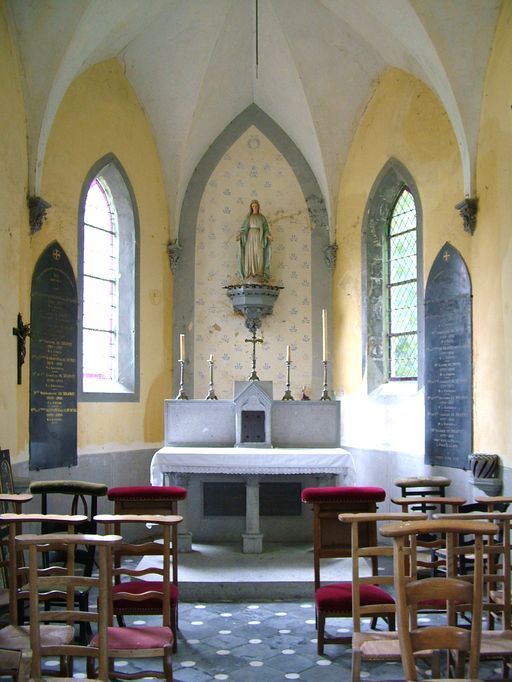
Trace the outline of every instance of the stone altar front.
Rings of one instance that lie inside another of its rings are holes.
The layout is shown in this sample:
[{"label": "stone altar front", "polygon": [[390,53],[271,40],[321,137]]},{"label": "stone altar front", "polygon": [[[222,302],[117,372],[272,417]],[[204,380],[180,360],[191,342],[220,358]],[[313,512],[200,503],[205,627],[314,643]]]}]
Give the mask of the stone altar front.
[{"label": "stone altar front", "polygon": [[[153,457],[151,465],[151,485],[166,485],[179,484],[189,488],[190,476],[203,477],[213,475],[228,476],[231,480],[240,479],[245,482],[246,496],[245,531],[242,535],[244,553],[260,553],[262,549],[263,535],[260,528],[259,495],[259,483],[266,477],[297,477],[301,475],[314,476],[317,486],[328,479],[334,484],[350,485],[353,481],[354,468],[351,454],[342,448],[231,448],[179,447],[167,446],[159,450]],[[190,519],[191,501],[190,496],[180,506],[180,513],[184,518],[180,534],[180,549],[190,550],[192,539],[186,525]]]},{"label": "stone altar front", "polygon": [[[152,485],[179,484],[188,488],[187,511],[182,508],[180,512],[184,518],[180,531],[180,548],[191,548],[191,533],[186,534],[184,524],[195,525],[203,534],[207,525],[215,530],[215,521],[206,515],[204,488],[211,483],[241,481],[245,486],[245,528],[242,534],[244,553],[261,553],[263,536],[260,525],[260,485],[268,476],[285,487],[291,481],[300,481],[301,485],[351,484],[353,465],[351,455],[340,447],[340,403],[336,401],[293,401],[273,400],[272,382],[262,381],[235,382],[233,400],[165,400],[165,446],[154,455],[151,466],[151,481]],[[223,525],[217,530],[225,538],[236,526],[236,520],[223,516]],[[281,520],[284,538],[300,525],[301,519],[288,518],[287,524]],[[274,531],[279,522],[275,518],[269,531]]]}]

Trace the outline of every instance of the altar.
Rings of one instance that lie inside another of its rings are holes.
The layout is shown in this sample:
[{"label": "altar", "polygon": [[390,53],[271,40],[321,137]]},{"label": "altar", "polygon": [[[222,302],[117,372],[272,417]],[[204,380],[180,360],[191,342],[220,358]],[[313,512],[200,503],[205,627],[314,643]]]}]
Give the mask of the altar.
[{"label": "altar", "polygon": [[274,400],[272,381],[235,381],[233,400],[165,400],[165,445],[153,457],[151,465],[151,484],[156,485],[182,485],[188,492],[186,501],[180,505],[180,514],[185,518],[180,527],[180,550],[191,550],[192,536],[204,541],[232,541],[241,537],[244,553],[261,553],[264,536],[271,541],[308,541],[311,537],[311,511],[299,501],[301,488],[314,486],[352,484],[354,469],[351,454],[340,447],[340,402],[335,400]]},{"label": "altar", "polygon": [[[304,524],[304,517],[309,511],[300,508],[300,489],[309,485],[349,485],[353,483],[354,469],[351,453],[341,448],[251,448],[189,447],[165,446],[154,455],[151,465],[151,485],[182,485],[189,490],[188,499],[181,503],[180,513],[184,518],[180,535],[180,549],[190,550],[192,541],[191,524],[204,530],[206,524],[211,523],[214,532],[236,533],[236,516],[244,516],[245,525],[241,534],[244,553],[258,553],[262,551],[264,533],[261,526],[262,505],[261,492],[266,490],[267,482],[278,484],[282,510],[285,500],[287,483],[294,481],[296,487],[291,489],[290,494],[296,497],[297,507],[291,502],[292,511],[284,509],[283,517],[289,516],[288,521],[270,516],[274,532],[280,527],[284,536],[302,531],[309,540],[311,533],[309,523]],[[219,504],[214,499],[220,495],[231,497],[230,504]],[[236,488],[236,482],[245,489],[245,499],[241,499],[241,490]],[[208,514],[208,485],[212,488],[210,495],[210,507],[212,513]]]}]

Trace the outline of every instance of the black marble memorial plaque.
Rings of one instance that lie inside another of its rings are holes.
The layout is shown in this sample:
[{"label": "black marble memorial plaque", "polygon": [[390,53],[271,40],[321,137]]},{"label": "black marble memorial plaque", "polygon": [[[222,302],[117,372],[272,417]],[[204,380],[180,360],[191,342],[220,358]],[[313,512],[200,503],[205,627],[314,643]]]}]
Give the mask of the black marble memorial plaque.
[{"label": "black marble memorial plaque", "polygon": [[32,278],[31,309],[30,376],[30,469],[44,469],[77,465],[77,297],[75,277],[70,262],[58,242],[53,242],[44,251],[36,264]]},{"label": "black marble memorial plaque", "polygon": [[455,248],[446,243],[434,261],[427,283],[425,298],[425,449],[427,464],[465,469],[472,449],[472,336],[471,311],[471,284],[468,271],[462,258]]}]

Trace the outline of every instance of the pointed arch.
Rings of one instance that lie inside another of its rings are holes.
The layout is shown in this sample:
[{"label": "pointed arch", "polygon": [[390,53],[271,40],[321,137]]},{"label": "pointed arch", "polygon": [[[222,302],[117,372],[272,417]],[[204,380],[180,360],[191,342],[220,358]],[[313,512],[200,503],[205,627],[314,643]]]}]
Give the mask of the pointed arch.
[{"label": "pointed arch", "polygon": [[[79,360],[79,401],[107,401],[118,402],[135,401],[139,399],[139,223],[137,206],[132,186],[122,165],[114,154],[108,154],[96,162],[87,174],[82,187],[78,215],[78,254],[77,273],[79,312],[78,356]],[[110,379],[103,377],[103,381],[87,381],[83,373],[84,343],[84,330],[89,324],[85,322],[84,287],[86,273],[84,267],[85,246],[84,241],[85,228],[84,224],[87,198],[90,188],[97,179],[105,191],[105,198],[115,216],[116,246],[119,255],[113,276],[112,285],[116,290],[115,311],[115,351],[113,375]],[[122,286],[116,285],[122,281]]]},{"label": "pointed arch", "polygon": [[[179,334],[190,329],[194,317],[195,283],[194,279],[196,247],[196,231],[200,204],[207,182],[224,155],[241,136],[252,126],[258,128],[280,152],[295,175],[304,197],[312,227],[311,238],[311,270],[316,273],[312,281],[312,309],[331,308],[331,274],[325,262],[324,252],[329,243],[328,213],[319,185],[309,165],[296,145],[272,119],[253,103],[231,122],[211,145],[195,169],[186,191],[180,215],[178,242],[180,246],[180,259],[175,271],[173,347],[175,367],[179,345]],[[312,343],[314,348],[321,348],[321,329],[314,328]],[[193,393],[193,372],[186,367],[185,373],[188,389]],[[193,339],[191,333],[187,338],[187,356],[193,357]],[[178,391],[178,383],[175,375],[173,388]],[[318,381],[321,386],[320,371]]]},{"label": "pointed arch", "polygon": [[363,328],[362,369],[366,379],[368,393],[388,382],[389,336],[388,332],[386,266],[386,241],[391,217],[397,201],[405,188],[413,196],[416,213],[416,253],[417,287],[416,295],[417,311],[418,387],[423,386],[423,341],[424,335],[422,253],[422,214],[420,197],[412,175],[397,159],[390,158],[374,181],[366,206],[362,237],[362,274]]}]

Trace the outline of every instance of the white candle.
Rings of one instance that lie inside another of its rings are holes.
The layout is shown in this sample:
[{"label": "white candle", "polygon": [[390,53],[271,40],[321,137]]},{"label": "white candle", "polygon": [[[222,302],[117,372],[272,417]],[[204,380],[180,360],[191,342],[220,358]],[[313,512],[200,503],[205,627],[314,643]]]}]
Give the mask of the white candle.
[{"label": "white candle", "polygon": [[286,361],[289,362],[291,361],[291,356],[290,345],[287,345],[286,354]]},{"label": "white candle", "polygon": [[180,362],[185,361],[185,336],[184,334],[180,334],[180,353],[179,360]]},{"label": "white candle", "polygon": [[210,354],[209,359],[209,363],[213,363],[214,359],[214,358],[213,354]]},{"label": "white candle", "polygon": [[327,316],[326,311],[324,308],[322,311],[322,335],[323,347],[322,345],[323,353],[323,362],[327,361]]}]

